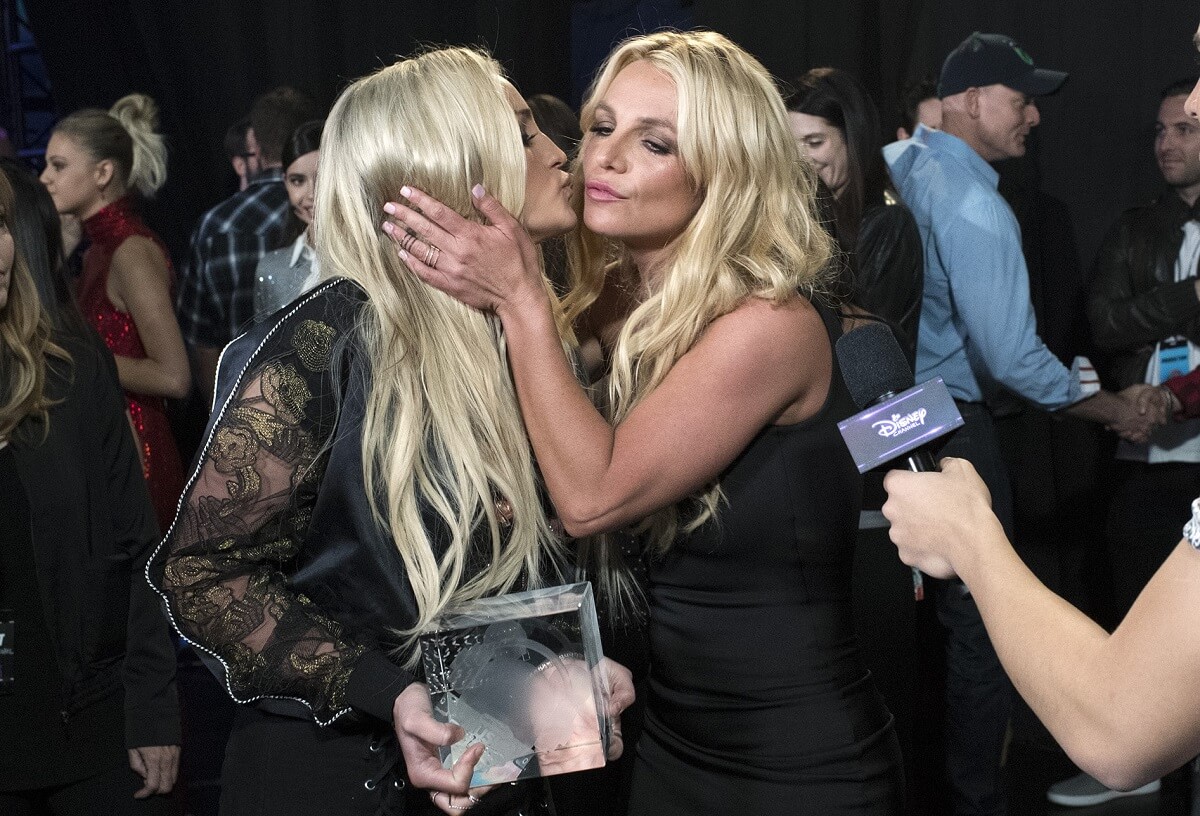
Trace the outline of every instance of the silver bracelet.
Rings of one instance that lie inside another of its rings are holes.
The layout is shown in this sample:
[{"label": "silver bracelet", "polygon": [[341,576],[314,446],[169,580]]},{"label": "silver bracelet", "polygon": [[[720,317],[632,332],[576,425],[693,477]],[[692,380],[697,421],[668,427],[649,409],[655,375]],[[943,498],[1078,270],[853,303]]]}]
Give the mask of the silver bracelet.
[{"label": "silver bracelet", "polygon": [[1200,550],[1200,497],[1191,503],[1192,517],[1183,528],[1183,535],[1194,549]]},{"label": "silver bracelet", "polygon": [[584,654],[576,652],[567,652],[559,655],[555,658],[550,659],[545,661],[536,667],[536,672],[545,672],[549,667],[560,664],[572,659],[587,662]]}]

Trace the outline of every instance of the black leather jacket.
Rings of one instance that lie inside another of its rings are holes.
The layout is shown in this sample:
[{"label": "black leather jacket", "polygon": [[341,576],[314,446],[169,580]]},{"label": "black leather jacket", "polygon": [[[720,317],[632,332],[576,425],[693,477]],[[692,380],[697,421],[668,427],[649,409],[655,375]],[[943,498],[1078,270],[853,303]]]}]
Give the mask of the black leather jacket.
[{"label": "black leather jacket", "polygon": [[[223,351],[218,368],[214,409],[178,514],[148,568],[149,581],[163,595],[173,624],[221,679],[237,702],[254,704],[273,713],[308,718],[324,726],[351,712],[391,723],[394,699],[418,676],[401,665],[399,634],[417,620],[417,604],[402,560],[392,540],[374,518],[363,477],[362,436],[368,369],[355,339],[366,294],[346,278],[326,282],[233,341]],[[435,511],[423,507],[422,520],[437,559],[443,556],[451,536]],[[490,554],[482,547],[468,555],[465,572],[469,575],[485,567]]]},{"label": "black leather jacket", "polygon": [[30,419],[21,424],[12,438],[14,461],[30,505],[30,531],[40,595],[63,682],[63,722],[124,692],[126,747],[180,744],[180,724],[175,682],[175,650],[157,598],[140,576],[159,533],[128,422],[112,356],[95,342],[64,335],[54,337],[72,356],[71,366],[51,357],[46,389],[55,402],[49,410],[48,429]]},{"label": "black leather jacket", "polygon": [[393,631],[413,624],[416,605],[401,558],[373,518],[362,477],[361,430],[365,384],[358,378],[352,336],[365,296],[355,284],[342,279],[326,282],[290,306],[282,318],[260,323],[231,343],[221,355],[213,414],[178,515],[150,565],[149,578],[166,600],[173,623],[221,678],[237,702],[253,702],[273,713],[312,718],[325,726],[353,710],[390,723],[393,700],[415,677],[388,656],[399,644]]},{"label": "black leather jacket", "polygon": [[1109,387],[1119,389],[1144,381],[1147,364],[1156,342],[1176,334],[1187,336],[1192,342],[1200,343],[1200,300],[1196,297],[1195,280],[1174,281],[1174,270],[1183,239],[1183,224],[1199,216],[1195,207],[1190,209],[1174,191],[1168,189],[1150,205],[1129,210],[1123,214],[1105,238],[1097,254],[1088,301],[1088,315],[1096,345],[1113,357],[1103,373]]},{"label": "black leather jacket", "polygon": [[899,203],[881,204],[865,211],[857,237],[855,255],[855,295],[859,305],[889,322],[911,364],[915,361],[916,346],[923,292],[924,260],[920,234],[914,219],[907,207]]}]

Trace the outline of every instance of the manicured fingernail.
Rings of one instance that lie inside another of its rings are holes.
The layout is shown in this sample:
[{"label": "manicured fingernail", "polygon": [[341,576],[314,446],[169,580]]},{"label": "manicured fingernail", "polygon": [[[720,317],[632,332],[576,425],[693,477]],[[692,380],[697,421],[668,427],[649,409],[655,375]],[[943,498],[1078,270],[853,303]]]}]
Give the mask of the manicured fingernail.
[{"label": "manicured fingernail", "polygon": [[478,199],[483,197],[486,191],[482,184],[476,184],[471,191],[473,196]]},{"label": "manicured fingernail", "polygon": [[410,198],[411,194],[411,189],[407,186],[403,186],[400,190],[400,195],[406,198]]},{"label": "manicured fingernail", "polygon": [[392,235],[394,227],[390,221],[384,221],[381,226],[382,230],[389,235]]},{"label": "manicured fingernail", "polygon": [[387,202],[383,207],[384,211],[389,214],[395,214],[397,208],[395,204],[391,202]]},{"label": "manicured fingernail", "polygon": [[407,261],[409,257],[409,255],[407,251],[403,249],[398,249],[399,256],[402,260]]}]

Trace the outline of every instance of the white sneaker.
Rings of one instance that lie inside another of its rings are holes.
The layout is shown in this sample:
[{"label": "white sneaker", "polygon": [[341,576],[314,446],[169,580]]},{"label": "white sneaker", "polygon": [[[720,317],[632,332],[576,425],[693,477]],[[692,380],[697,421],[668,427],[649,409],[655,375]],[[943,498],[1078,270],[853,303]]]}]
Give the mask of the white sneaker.
[{"label": "white sneaker", "polygon": [[1143,795],[1158,792],[1161,786],[1161,780],[1155,780],[1131,791],[1119,791],[1108,788],[1085,772],[1075,776],[1051,785],[1047,792],[1047,799],[1054,804],[1069,807],[1084,807],[1100,804],[1117,798]]}]

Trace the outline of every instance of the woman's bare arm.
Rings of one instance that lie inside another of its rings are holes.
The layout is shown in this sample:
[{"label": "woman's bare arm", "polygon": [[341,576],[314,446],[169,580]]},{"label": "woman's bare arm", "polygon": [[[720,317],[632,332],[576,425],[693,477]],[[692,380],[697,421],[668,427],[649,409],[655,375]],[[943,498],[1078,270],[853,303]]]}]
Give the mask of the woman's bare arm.
[{"label": "woman's bare arm", "polygon": [[972,591],[1002,663],[1018,690],[1076,763],[1111,788],[1130,789],[1169,772],[1200,752],[1200,709],[1197,705],[1195,678],[1200,677],[1200,554],[1182,541],[1146,587],[1123,622],[1111,636],[1076,609],[1042,585],[1013,550],[991,510],[986,488],[967,461],[945,458],[942,473],[917,474],[893,471],[884,480],[890,497],[882,510],[892,524],[891,534],[905,562],[943,578],[957,573]]},{"label": "woman's bare arm", "polygon": [[118,375],[123,388],[141,394],[179,398],[186,397],[191,385],[189,363],[170,294],[169,273],[161,249],[151,240],[141,236],[132,236],[124,241],[113,254],[109,282],[109,295],[115,307],[129,313],[132,317],[147,356],[142,359],[117,356]]}]

